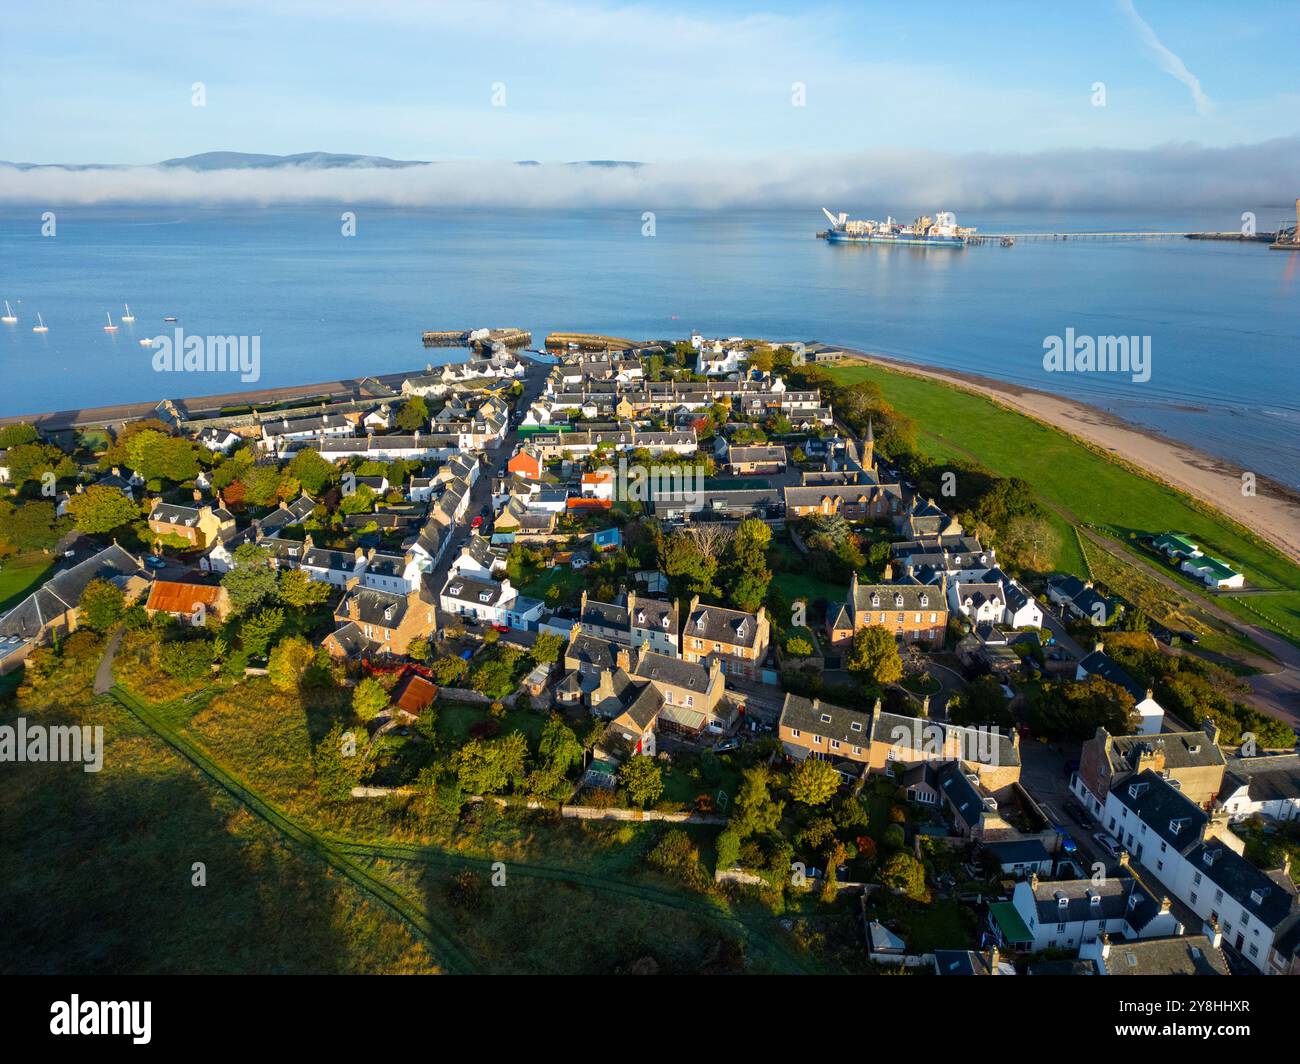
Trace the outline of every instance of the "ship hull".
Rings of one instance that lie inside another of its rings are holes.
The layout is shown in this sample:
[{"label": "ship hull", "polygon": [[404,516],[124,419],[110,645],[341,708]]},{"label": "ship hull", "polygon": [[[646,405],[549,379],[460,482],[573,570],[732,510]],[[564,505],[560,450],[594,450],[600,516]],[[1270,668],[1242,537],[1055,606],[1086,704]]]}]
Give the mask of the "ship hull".
[{"label": "ship hull", "polygon": [[933,237],[912,235],[908,236],[897,236],[874,234],[850,234],[829,230],[825,238],[831,243],[848,243],[894,245],[952,248],[963,248],[967,241],[961,237]]}]

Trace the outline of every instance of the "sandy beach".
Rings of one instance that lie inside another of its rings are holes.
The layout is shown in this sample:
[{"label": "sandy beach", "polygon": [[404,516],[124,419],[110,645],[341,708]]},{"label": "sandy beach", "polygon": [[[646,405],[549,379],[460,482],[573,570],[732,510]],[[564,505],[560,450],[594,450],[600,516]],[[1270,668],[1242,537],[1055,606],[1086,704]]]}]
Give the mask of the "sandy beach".
[{"label": "sandy beach", "polygon": [[1242,495],[1242,469],[1181,442],[1139,427],[1087,404],[986,377],[930,367],[853,350],[852,359],[944,382],[986,396],[1006,407],[1035,418],[1107,452],[1219,510],[1280,549],[1293,561],[1300,561],[1300,496],[1271,480],[1259,478],[1254,496]]}]

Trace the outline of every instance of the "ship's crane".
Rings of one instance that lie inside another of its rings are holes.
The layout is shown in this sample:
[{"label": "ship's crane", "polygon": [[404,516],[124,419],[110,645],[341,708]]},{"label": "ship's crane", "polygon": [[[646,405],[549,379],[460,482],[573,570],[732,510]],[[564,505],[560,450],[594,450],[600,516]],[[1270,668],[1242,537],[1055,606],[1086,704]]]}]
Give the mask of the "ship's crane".
[{"label": "ship's crane", "polygon": [[847,213],[841,212],[838,216],[831,213],[830,211],[823,207],[822,210],[825,215],[833,226],[842,228],[847,220]]}]

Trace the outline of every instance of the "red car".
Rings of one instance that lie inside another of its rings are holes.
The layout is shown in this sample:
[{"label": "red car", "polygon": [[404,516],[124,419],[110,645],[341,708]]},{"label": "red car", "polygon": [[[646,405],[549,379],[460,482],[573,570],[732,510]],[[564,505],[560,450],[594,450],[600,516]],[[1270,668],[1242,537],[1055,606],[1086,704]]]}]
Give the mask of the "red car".
[{"label": "red car", "polygon": [[507,633],[512,630],[508,626],[500,624],[493,624],[491,627],[499,633]]},{"label": "red car", "polygon": [[483,523],[483,519],[481,515],[476,515],[471,522],[471,528],[477,529],[481,527]]}]

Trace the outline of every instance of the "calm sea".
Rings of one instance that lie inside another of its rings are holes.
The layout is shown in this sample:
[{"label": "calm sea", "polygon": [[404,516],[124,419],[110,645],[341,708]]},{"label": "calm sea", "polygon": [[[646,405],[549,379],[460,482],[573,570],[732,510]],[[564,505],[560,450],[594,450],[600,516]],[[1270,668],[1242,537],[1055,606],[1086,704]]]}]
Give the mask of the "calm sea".
[{"label": "calm sea", "polygon": [[[1300,486],[1300,256],[1253,245],[1193,242],[1019,244],[953,251],[830,245],[812,236],[825,222],[815,206],[806,211],[716,212],[656,211],[653,236],[644,236],[641,210],[398,210],[358,207],[356,236],[343,237],[340,209],[61,209],[55,237],[42,237],[40,210],[0,210],[0,297],[14,305],[19,323],[0,325],[0,415],[238,389],[238,380],[222,374],[158,374],[139,338],[172,329],[162,318],[175,315],[186,333],[260,336],[261,379],[255,388],[409,369],[459,356],[421,347],[421,329],[511,325],[532,329],[537,345],[550,330],[596,331],[636,338],[739,334],[828,341],[1013,381],[1087,401],[1289,484]],[[1043,340],[1069,328],[1077,335],[1149,335],[1153,354],[1149,381],[1118,375],[1044,372]],[[1178,217],[964,213],[958,220],[986,231],[1236,229],[1239,214]],[[137,319],[114,334],[102,331],[106,313],[120,315],[128,302]],[[1260,208],[1259,228],[1273,228],[1283,210]],[[39,310],[50,331],[30,331]]]}]

